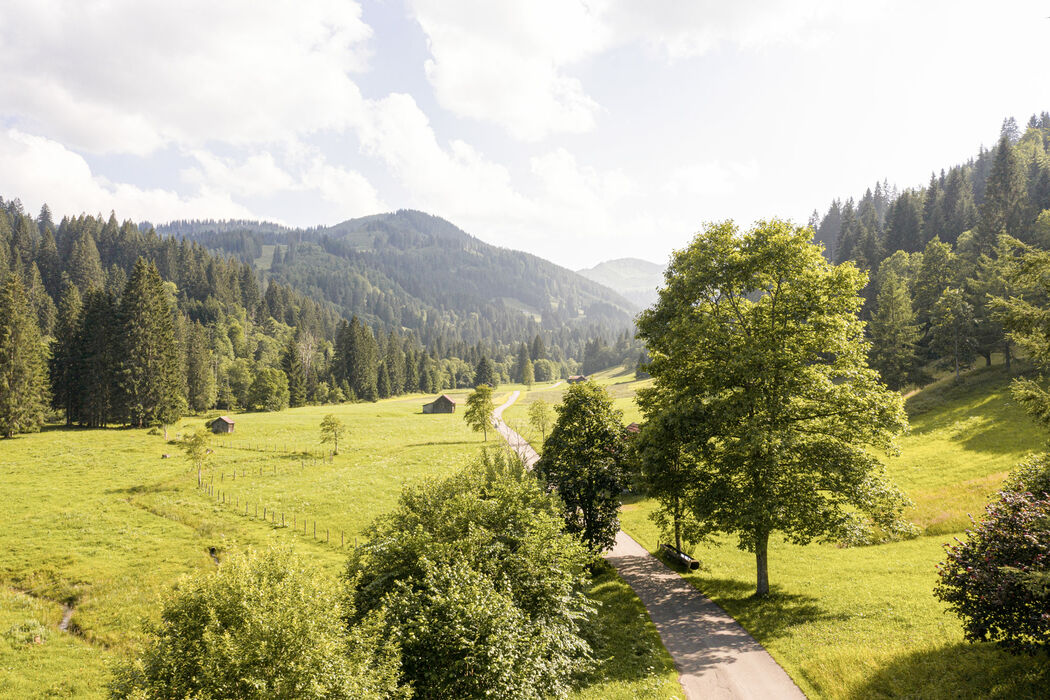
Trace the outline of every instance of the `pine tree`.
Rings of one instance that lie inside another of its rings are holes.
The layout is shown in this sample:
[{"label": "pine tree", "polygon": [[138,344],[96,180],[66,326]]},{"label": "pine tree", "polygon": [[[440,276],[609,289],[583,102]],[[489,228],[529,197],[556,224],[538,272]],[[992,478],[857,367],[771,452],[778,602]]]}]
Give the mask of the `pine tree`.
[{"label": "pine tree", "polygon": [[212,356],[207,329],[199,322],[195,321],[188,327],[186,347],[186,373],[187,401],[190,410],[195,413],[202,413],[215,405],[217,394],[216,380],[212,360]]},{"label": "pine tree", "polygon": [[537,334],[532,343],[530,351],[530,357],[533,362],[541,360],[547,359],[547,352],[542,338],[540,334]]},{"label": "pine tree", "polygon": [[104,276],[98,249],[95,242],[90,233],[85,231],[78,236],[73,245],[70,259],[67,268],[69,276],[82,295],[93,288],[101,288],[104,283]]},{"label": "pine tree", "polygon": [[872,343],[872,366],[878,370],[883,380],[891,389],[900,390],[913,376],[917,365],[916,344],[918,337],[918,328],[906,282],[891,270],[883,277],[877,297],[876,310],[869,326]]},{"label": "pine tree", "polygon": [[8,274],[0,295],[0,434],[7,439],[18,433],[35,432],[43,425],[45,412],[48,403],[46,350],[41,339],[34,312],[21,280],[16,274]]},{"label": "pine tree", "polygon": [[991,170],[988,177],[976,232],[977,232],[978,254],[986,254],[995,247],[997,235],[1004,232],[1018,238],[1023,238],[1025,233],[1025,215],[1027,203],[1027,189],[1024,172],[1017,153],[1008,136],[1004,133],[997,146]]},{"label": "pine tree", "polygon": [[531,388],[535,380],[534,367],[532,361],[526,358],[523,368],[521,382],[528,387]]},{"label": "pine tree", "polygon": [[120,325],[117,316],[119,311],[113,296],[101,289],[92,289],[84,297],[83,308],[76,341],[75,375],[72,381],[72,390],[77,393],[72,403],[75,413],[73,421],[92,427],[101,427],[116,419],[120,379]]},{"label": "pine tree", "polygon": [[136,262],[120,303],[120,328],[121,344],[120,369],[121,385],[120,406],[122,417],[131,425],[139,427],[149,425],[173,423],[184,411],[186,406],[181,385],[181,365],[172,310],[156,266],[140,257]]},{"label": "pine tree", "polygon": [[79,350],[77,345],[83,304],[76,287],[67,281],[60,300],[55,328],[55,338],[51,345],[50,373],[52,407],[65,412],[67,426],[71,425],[78,413],[79,390],[76,383],[78,375]]},{"label": "pine tree", "polygon": [[474,386],[486,385],[494,389],[498,386],[498,378],[494,364],[488,357],[482,356],[478,361],[474,374]]},{"label": "pine tree", "polygon": [[380,365],[377,375],[377,393],[379,398],[383,399],[388,398],[392,395],[390,375],[389,374],[386,363],[385,362]]},{"label": "pine tree", "polygon": [[281,368],[287,377],[289,397],[289,406],[293,408],[305,405],[306,401],[306,380],[298,349],[298,329],[284,349],[281,360]]},{"label": "pine tree", "polygon": [[923,206],[923,240],[927,242],[944,234],[945,223],[943,214],[942,197],[939,182],[935,174],[931,174],[930,184],[926,191]]},{"label": "pine tree", "polygon": [[530,358],[528,346],[522,341],[519,346],[514,368],[513,376],[513,380],[517,382],[524,383],[524,376],[525,364],[529,362]]}]

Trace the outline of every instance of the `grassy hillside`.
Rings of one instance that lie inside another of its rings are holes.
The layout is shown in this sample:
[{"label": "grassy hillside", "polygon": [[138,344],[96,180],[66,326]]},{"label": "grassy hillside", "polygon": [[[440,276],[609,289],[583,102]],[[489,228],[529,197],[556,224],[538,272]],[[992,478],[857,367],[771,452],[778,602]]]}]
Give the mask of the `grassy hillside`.
[{"label": "grassy hillside", "polygon": [[[177,447],[143,430],[50,430],[4,442],[0,457],[0,476],[6,502],[0,524],[0,697],[103,696],[108,664],[134,650],[141,639],[141,622],[154,616],[160,595],[185,573],[215,567],[208,551],[214,546],[219,558],[248,546],[260,547],[275,539],[291,540],[323,570],[338,576],[346,556],[339,534],[349,546],[374,517],[392,506],[404,482],[450,473],[482,447],[481,437],[467,430],[461,415],[421,415],[422,395],[376,403],[304,408],[269,414],[239,414],[235,434],[215,443],[207,480],[211,492],[196,490],[196,475]],[[603,603],[597,639],[600,663],[579,694],[581,698],[670,697],[677,691],[673,667],[638,599],[614,573],[595,580],[591,595]],[[345,445],[330,462],[317,460],[320,419],[329,412],[339,415],[349,427]],[[57,631],[64,604],[73,605],[72,634]],[[203,419],[189,419],[175,427],[169,438],[200,424]]]},{"label": "grassy hillside", "polygon": [[[780,540],[770,546],[770,577],[773,593],[767,600],[753,601],[755,561],[728,537],[698,546],[694,552],[704,568],[685,577],[735,617],[767,648],[809,696],[836,698],[1042,698],[1050,681],[1050,667],[1045,660],[1010,656],[987,644],[972,645],[963,641],[960,623],[933,596],[937,563],[943,559],[943,545],[968,527],[970,513],[979,516],[1005,476],[1026,453],[1042,449],[1046,437],[1010,398],[1007,372],[999,365],[970,372],[958,386],[948,377],[911,396],[907,402],[912,430],[900,440],[900,455],[886,459],[889,475],[915,502],[907,516],[921,528],[922,536],[909,541],[862,548],[842,548],[834,544],[795,546]],[[621,526],[650,550],[656,550],[660,536],[649,517],[656,504],[647,498],[633,497],[622,507]],[[595,374],[595,380],[607,387],[628,421],[641,419],[632,397],[643,382],[633,381],[633,373],[621,370]],[[537,399],[558,403],[566,385],[553,389],[533,390],[505,414],[527,434],[527,405]]]},{"label": "grassy hillside", "polygon": [[[813,697],[855,698],[898,697],[947,698],[1044,698],[1050,671],[1045,659],[1015,658],[987,644],[973,645],[963,642],[961,624],[932,596],[937,563],[943,559],[943,545],[969,524],[968,512],[978,516],[1009,470],[1028,452],[1040,449],[1046,438],[1009,397],[1008,379],[1001,365],[969,374],[961,387],[942,381],[908,399],[912,431],[900,440],[901,455],[886,460],[890,475],[916,503],[908,514],[924,533],[914,540],[870,547],[844,548],[829,544],[800,547],[779,540],[770,546],[770,577],[773,594],[765,601],[753,601],[755,557],[736,548],[734,540],[724,539],[698,546],[693,554],[702,561],[702,570],[685,577],[742,623],[777,659],[806,693]],[[623,506],[622,527],[653,551],[660,536],[649,518],[655,503],[639,498]]]}]

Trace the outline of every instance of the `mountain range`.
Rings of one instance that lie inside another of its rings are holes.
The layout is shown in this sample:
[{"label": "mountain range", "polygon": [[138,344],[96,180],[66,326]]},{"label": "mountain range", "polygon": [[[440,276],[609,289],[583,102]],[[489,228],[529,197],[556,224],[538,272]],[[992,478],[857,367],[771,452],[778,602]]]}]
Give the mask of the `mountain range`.
[{"label": "mountain range", "polygon": [[615,291],[639,308],[645,308],[655,303],[657,296],[657,288],[663,284],[664,266],[637,258],[621,258],[603,262],[591,268],[577,270],[578,274]]}]

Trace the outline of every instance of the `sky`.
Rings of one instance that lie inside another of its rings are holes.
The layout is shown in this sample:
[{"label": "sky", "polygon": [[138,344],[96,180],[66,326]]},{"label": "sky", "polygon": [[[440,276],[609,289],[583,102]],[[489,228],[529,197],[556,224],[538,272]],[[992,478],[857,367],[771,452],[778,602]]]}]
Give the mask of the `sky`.
[{"label": "sky", "polygon": [[802,223],[834,198],[856,197],[882,179],[903,188],[924,185],[933,170],[962,162],[996,141],[1003,118],[1050,110],[1050,1],[833,1],[529,0],[224,0],[3,0],[0,17],[0,197],[19,198],[30,212],[47,203],[57,217],[85,213],[158,223],[176,219],[258,219],[298,226],[331,225],[350,218],[408,207],[441,216],[489,243],[531,252],[573,269],[628,255],[662,263],[707,222],[732,218],[743,226],[774,216]]}]

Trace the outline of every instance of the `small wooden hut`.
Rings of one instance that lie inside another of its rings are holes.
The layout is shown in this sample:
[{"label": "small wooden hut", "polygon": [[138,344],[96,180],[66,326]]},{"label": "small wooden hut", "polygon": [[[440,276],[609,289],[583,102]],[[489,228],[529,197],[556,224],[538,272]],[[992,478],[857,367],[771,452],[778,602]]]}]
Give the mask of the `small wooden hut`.
[{"label": "small wooden hut", "polygon": [[568,377],[567,382],[570,384],[574,384],[588,381],[588,377],[585,375],[572,375]]},{"label": "small wooden hut", "polygon": [[227,416],[219,416],[208,424],[208,426],[213,433],[233,433],[235,424],[234,420]]},{"label": "small wooden hut", "polygon": [[456,401],[447,395],[442,394],[433,401],[423,405],[423,414],[446,413],[454,413],[456,408]]}]

